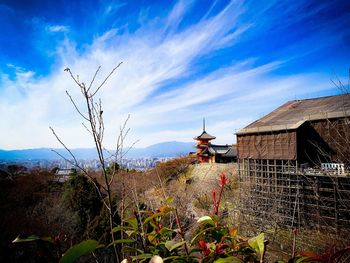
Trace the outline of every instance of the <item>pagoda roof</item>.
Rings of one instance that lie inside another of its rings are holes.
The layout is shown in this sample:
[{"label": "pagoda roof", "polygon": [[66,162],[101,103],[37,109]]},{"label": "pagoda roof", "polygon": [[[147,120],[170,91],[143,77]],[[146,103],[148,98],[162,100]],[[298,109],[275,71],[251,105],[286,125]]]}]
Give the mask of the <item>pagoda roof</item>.
[{"label": "pagoda roof", "polygon": [[209,134],[204,130],[201,135],[198,136],[193,139],[198,140],[202,140],[200,139],[211,140],[216,138],[216,137]]},{"label": "pagoda roof", "polygon": [[198,144],[191,146],[194,148],[198,148],[196,149],[201,148],[205,148],[209,145],[207,144]]},{"label": "pagoda roof", "polygon": [[193,147],[197,148],[200,147],[202,148],[205,148],[209,145],[207,144],[199,144]]}]

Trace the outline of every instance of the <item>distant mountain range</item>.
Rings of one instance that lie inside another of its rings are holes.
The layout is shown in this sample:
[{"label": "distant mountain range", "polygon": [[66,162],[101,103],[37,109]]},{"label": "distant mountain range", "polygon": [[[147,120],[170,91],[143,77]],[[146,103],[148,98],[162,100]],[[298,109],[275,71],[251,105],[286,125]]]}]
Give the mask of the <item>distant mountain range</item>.
[{"label": "distant mountain range", "polygon": [[[195,150],[193,147],[194,143],[188,142],[179,142],[173,141],[171,142],[165,142],[152,145],[145,148],[133,148],[126,154],[126,158],[158,157],[174,157],[182,155],[186,155],[190,152]],[[7,160],[30,159],[45,159],[50,160],[62,158],[49,148],[38,148],[36,149],[12,150],[0,150],[0,160]],[[93,159],[97,158],[96,151],[94,148],[87,148],[83,149],[71,149],[72,153],[79,159]],[[65,149],[52,149],[59,153],[67,158],[71,157],[70,156]]]}]

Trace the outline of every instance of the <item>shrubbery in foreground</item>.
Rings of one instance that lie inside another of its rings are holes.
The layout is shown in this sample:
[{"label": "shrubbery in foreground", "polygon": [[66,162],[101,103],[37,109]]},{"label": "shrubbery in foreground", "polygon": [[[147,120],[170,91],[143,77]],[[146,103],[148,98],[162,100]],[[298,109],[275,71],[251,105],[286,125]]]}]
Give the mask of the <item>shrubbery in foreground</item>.
[{"label": "shrubbery in foreground", "polygon": [[[120,255],[124,262],[199,262],[203,263],[250,262],[265,262],[265,257],[267,241],[263,233],[251,238],[240,237],[236,227],[227,226],[221,222],[219,211],[220,203],[222,194],[227,183],[227,179],[225,175],[221,173],[220,178],[219,189],[213,189],[212,194],[213,208],[213,215],[201,217],[198,221],[198,225],[194,232],[191,240],[185,240],[185,233],[184,228],[181,224],[178,213],[176,208],[171,206],[173,198],[169,197],[162,206],[155,211],[139,210],[135,211],[134,216],[128,219],[124,220],[123,224],[114,228],[112,232],[119,232],[123,231],[127,238],[117,240],[107,245],[102,244],[95,240],[86,240],[72,247],[65,252],[59,261],[65,263],[74,262],[83,255],[93,252],[95,256],[99,254],[98,252],[109,248],[114,245],[118,246]],[[340,250],[333,247],[321,255],[309,252],[304,252],[288,261],[289,262],[341,262],[346,253],[350,252],[350,247]],[[25,239],[17,238],[14,242],[38,241],[51,243],[54,246],[57,241],[50,238],[41,238],[33,236]]]}]

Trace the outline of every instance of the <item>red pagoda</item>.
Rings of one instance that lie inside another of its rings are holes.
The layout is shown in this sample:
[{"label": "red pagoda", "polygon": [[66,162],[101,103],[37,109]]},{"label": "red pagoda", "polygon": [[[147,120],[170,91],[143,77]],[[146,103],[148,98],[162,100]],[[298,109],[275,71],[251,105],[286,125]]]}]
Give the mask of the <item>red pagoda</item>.
[{"label": "red pagoda", "polygon": [[203,119],[203,132],[198,136],[193,139],[197,141],[197,145],[194,147],[197,148],[197,153],[196,153],[198,161],[202,163],[208,163],[210,158],[208,154],[207,153],[203,153],[203,151],[207,148],[210,141],[217,138],[209,134],[205,131],[205,119]]}]

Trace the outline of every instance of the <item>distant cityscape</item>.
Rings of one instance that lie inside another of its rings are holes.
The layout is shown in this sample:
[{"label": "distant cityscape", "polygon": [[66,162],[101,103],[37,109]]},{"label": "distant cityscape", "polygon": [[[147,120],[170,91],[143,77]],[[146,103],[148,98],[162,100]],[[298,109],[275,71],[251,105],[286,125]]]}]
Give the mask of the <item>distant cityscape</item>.
[{"label": "distant cityscape", "polygon": [[[74,167],[73,164],[63,159],[57,159],[53,160],[49,159],[20,159],[18,160],[0,160],[0,169],[5,168],[10,165],[20,165],[25,167],[30,170],[35,168],[48,169],[58,168],[63,169],[69,169]],[[146,157],[142,158],[126,158],[122,160],[122,167],[129,170],[133,169],[142,171],[148,169],[153,168],[158,164],[174,158],[175,157]],[[78,165],[83,168],[93,170],[97,170],[102,167],[98,159],[78,159]],[[110,162],[106,162],[106,166],[108,166]]]},{"label": "distant cityscape", "polygon": [[[63,169],[69,169],[74,167],[71,162],[66,161],[64,158],[70,159],[71,158],[65,149],[55,149],[56,153],[49,148],[40,148],[36,149],[12,150],[0,150],[0,170],[8,170],[7,167],[11,165],[19,165],[24,167],[29,170],[38,168],[45,169],[52,169],[56,168]],[[153,168],[159,163],[175,158],[179,156],[184,156],[193,150],[193,142],[179,142],[173,141],[160,143],[143,148],[132,148],[119,164],[125,169],[133,169],[142,171]],[[100,169],[101,165],[97,157],[95,148],[87,148],[85,149],[71,149],[71,151],[77,160],[79,166],[85,169],[92,170],[96,170]],[[106,158],[106,166],[112,163],[110,158]],[[57,153],[58,153],[65,158],[58,157]],[[107,151],[105,156],[111,156]]]}]

